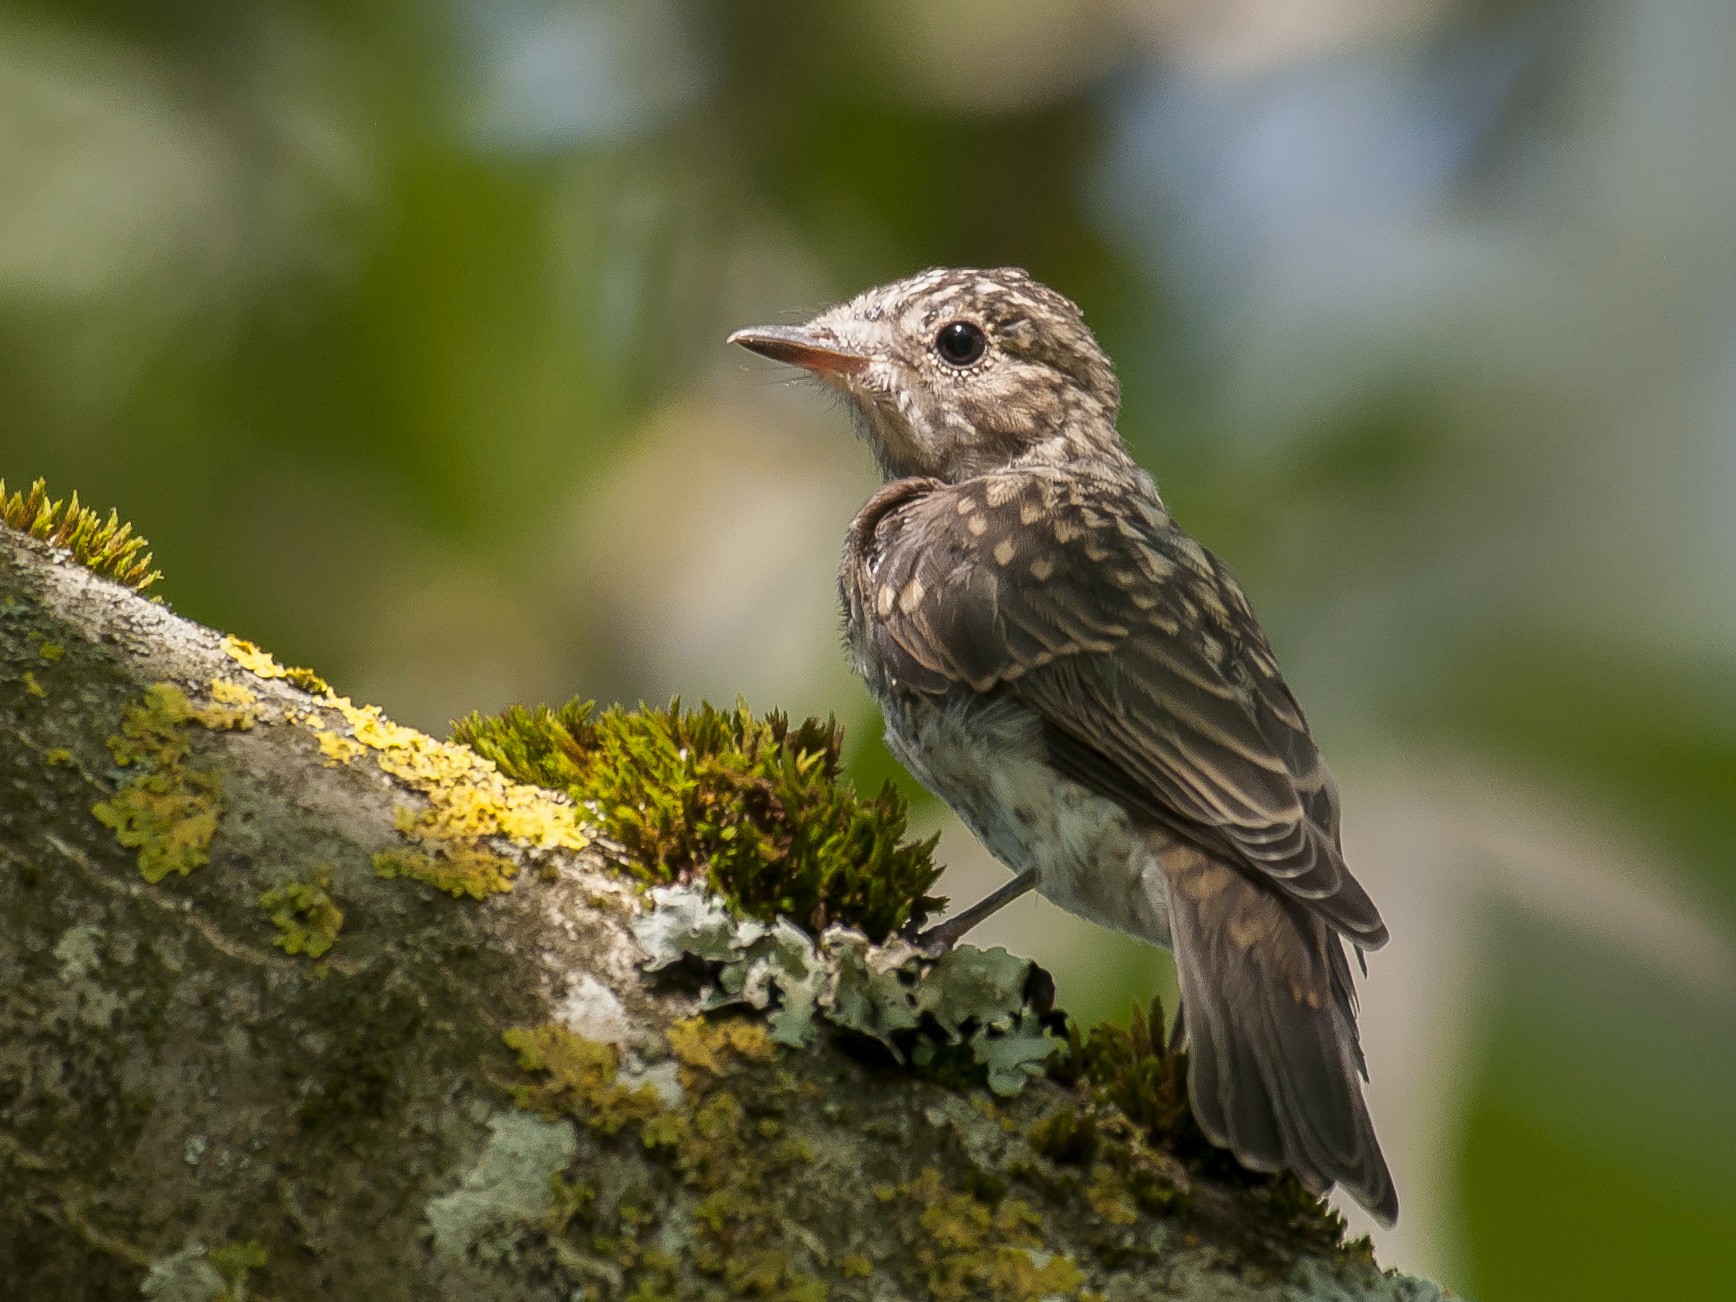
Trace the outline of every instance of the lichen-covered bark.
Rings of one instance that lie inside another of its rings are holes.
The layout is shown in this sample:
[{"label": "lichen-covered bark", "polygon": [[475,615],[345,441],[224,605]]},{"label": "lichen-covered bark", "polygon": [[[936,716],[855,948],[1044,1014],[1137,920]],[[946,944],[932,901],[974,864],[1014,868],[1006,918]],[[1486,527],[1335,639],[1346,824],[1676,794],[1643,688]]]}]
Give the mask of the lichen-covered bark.
[{"label": "lichen-covered bark", "polygon": [[1089,1106],[1043,1080],[1009,1103],[839,1050],[777,1048],[753,1016],[703,1020],[680,968],[649,977],[629,926],[638,898],[582,841],[575,809],[316,689],[323,687],[0,529],[0,1278],[15,1297],[214,1299],[896,1298],[1435,1297],[1432,1286],[1379,1274],[1364,1253],[1299,1240],[1273,1199],[1200,1181],[1106,1117],[1080,1128]]}]

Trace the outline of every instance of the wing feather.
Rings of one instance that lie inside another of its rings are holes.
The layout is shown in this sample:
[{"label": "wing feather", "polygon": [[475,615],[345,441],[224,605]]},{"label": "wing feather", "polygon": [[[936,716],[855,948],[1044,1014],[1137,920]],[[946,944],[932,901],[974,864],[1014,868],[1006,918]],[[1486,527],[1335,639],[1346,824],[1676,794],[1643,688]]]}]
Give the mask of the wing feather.
[{"label": "wing feather", "polygon": [[847,599],[888,672],[911,690],[941,694],[965,684],[978,692],[1009,691],[1044,718],[1052,759],[1063,772],[1268,884],[1362,947],[1377,948],[1387,937],[1377,909],[1341,859],[1337,790],[1239,586],[1225,568],[1172,524],[1141,486],[1112,481],[1091,485],[1039,472],[889,491],[886,509],[866,513],[846,564]]}]

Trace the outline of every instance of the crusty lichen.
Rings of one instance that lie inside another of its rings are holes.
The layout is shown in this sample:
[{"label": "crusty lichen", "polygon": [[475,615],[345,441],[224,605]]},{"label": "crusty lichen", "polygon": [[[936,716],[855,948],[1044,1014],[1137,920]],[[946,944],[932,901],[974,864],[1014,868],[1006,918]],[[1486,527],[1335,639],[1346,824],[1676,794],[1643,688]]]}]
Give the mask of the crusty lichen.
[{"label": "crusty lichen", "polygon": [[931,960],[903,940],[873,947],[862,933],[833,925],[815,941],[782,918],[771,925],[733,916],[720,899],[695,886],[653,888],[653,906],[633,922],[634,931],[653,972],[683,961],[704,965],[714,979],[700,1005],[709,1010],[740,1002],[765,1012],[770,1039],[795,1048],[814,1042],[823,1022],[840,1031],[874,1040],[899,1062],[910,1061],[932,1074],[986,1083],[998,1094],[1016,1094],[1064,1044],[1049,1033],[1033,995],[1045,986],[1033,964],[1004,950],[961,946]]},{"label": "crusty lichen", "polygon": [[305,954],[312,959],[319,959],[333,947],[343,924],[344,914],[330,894],[333,871],[329,864],[322,864],[306,880],[291,880],[261,894],[257,902],[269,915],[278,932],[273,942],[290,955]]},{"label": "crusty lichen", "polygon": [[80,565],[143,593],[162,576],[150,567],[153,559],[147,540],[133,533],[131,525],[122,523],[112,508],[106,519],[80,504],[76,491],[65,502],[48,497],[44,480],[39,478],[26,490],[8,494],[4,479],[0,479],[0,523],[70,552]]},{"label": "crusty lichen", "polygon": [[268,653],[249,641],[230,635],[225,635],[222,645],[224,652],[239,665],[262,679],[286,681],[303,690],[316,695],[328,693],[331,689],[324,679],[310,669],[280,664]]},{"label": "crusty lichen", "polygon": [[379,769],[423,798],[419,805],[402,805],[395,811],[394,822],[403,843],[374,855],[374,864],[381,877],[414,879],[456,896],[479,899],[510,888],[520,866],[514,856],[585,847],[588,842],[580,827],[580,811],[561,795],[505,778],[494,765],[465,746],[444,742],[390,720],[377,706],[360,706],[335,692],[312,671],[284,667],[266,652],[241,638],[225,637],[222,648],[234,662],[261,679],[286,681],[315,697],[305,710],[287,712],[289,717],[309,727],[328,766],[339,767],[371,758]]},{"label": "crusty lichen", "polygon": [[514,1029],[506,1037],[528,1079],[511,1087],[518,1103],[548,1119],[570,1118],[589,1138],[574,1167],[554,1181],[543,1227],[558,1260],[613,1275],[610,1296],[756,1298],[803,1302],[841,1298],[888,1294],[946,1302],[983,1297],[1032,1302],[1045,1298],[1088,1298],[1086,1274],[1070,1254],[1055,1248],[1036,1200],[1008,1192],[1005,1175],[961,1182],[930,1160],[945,1144],[908,1135],[873,1162],[895,1176],[876,1187],[875,1169],[831,1169],[822,1154],[864,1122],[836,1101],[842,1092],[811,1075],[822,1059],[779,1051],[761,1022],[738,1018],[685,1020],[670,1026],[665,1044],[679,1071],[681,1090],[676,1102],[624,1079],[622,1051],[553,1026]]},{"label": "crusty lichen", "polygon": [[[652,906],[634,925],[650,969],[703,975],[701,1008],[740,1007],[765,1015],[752,1024],[768,1044],[811,1045],[823,1034],[846,1049],[872,1039],[927,1080],[958,1089],[978,1115],[975,1148],[1007,1142],[1025,1153],[1026,1176],[1040,1170],[1034,1193],[1082,1211],[1072,1242],[1109,1261],[1125,1257],[1154,1224],[1191,1225],[1202,1214],[1222,1220],[1226,1205],[1237,1208],[1235,1227],[1214,1226],[1211,1235],[1247,1244],[1246,1268],[1281,1275],[1302,1254],[1372,1268],[1367,1240],[1345,1245],[1343,1219],[1290,1176],[1248,1172],[1201,1134],[1188,1108],[1185,1055],[1162,1044],[1162,1007],[1135,1013],[1130,1027],[1101,1026],[1088,1035],[1046,1010],[1047,984],[1027,960],[964,946],[932,959],[899,942],[873,948],[859,935],[832,928],[816,942],[784,922],[767,925],[734,917],[714,898],[690,887],[654,889]],[[1076,1263],[1047,1254],[1040,1235],[1025,1233],[1020,1205],[1000,1201],[1009,1173],[1006,1162],[971,1168],[994,1196],[970,1185],[935,1195],[932,1180],[915,1173],[882,1187],[886,1198],[918,1200],[925,1235],[907,1244],[930,1298],[1073,1295]],[[671,1048],[689,1066],[700,1059],[690,1045],[744,1032],[727,1022],[682,1024],[669,1033]],[[1006,1111],[979,1091],[985,1083],[1007,1096],[1046,1073],[1049,1085]],[[1221,1192],[1203,1213],[1195,1203],[1202,1182]]]},{"label": "crusty lichen", "polygon": [[968,1302],[985,1296],[1031,1302],[1046,1298],[1077,1296],[1086,1277],[1070,1258],[1043,1249],[1042,1217],[1028,1201],[1005,1196],[992,1206],[970,1193],[946,1187],[938,1169],[931,1166],[898,1188],[896,1196],[920,1209],[918,1223],[924,1233],[912,1250],[922,1270],[928,1295],[935,1302]]},{"label": "crusty lichen", "polygon": [[873,799],[860,796],[840,772],[842,732],[834,720],[809,719],[794,727],[779,713],[756,719],[740,702],[733,711],[713,707],[593,711],[591,703],[575,700],[561,707],[514,708],[496,717],[472,715],[457,724],[454,736],[515,779],[565,792],[591,810],[598,824],[624,852],[623,867],[649,884],[703,879],[738,911],[767,921],[783,915],[817,934],[833,922],[853,926],[878,941],[923,915],[938,903],[927,894],[940,873],[932,858],[933,841],[908,840],[906,803],[890,781]]},{"label": "crusty lichen", "polygon": [[400,847],[389,848],[372,855],[372,862],[378,876],[388,880],[400,878],[417,881],[457,898],[485,899],[490,895],[510,890],[518,868],[511,860],[476,846],[455,844],[444,847],[436,854]]},{"label": "crusty lichen", "polygon": [[141,701],[124,708],[119,731],[107,741],[118,767],[134,769],[136,774],[109,798],[92,806],[93,816],[112,829],[119,844],[137,851],[140,872],[148,882],[157,883],[172,872],[185,875],[208,862],[208,850],[215,835],[222,807],[221,784],[217,771],[188,763],[189,727],[196,722],[217,726],[247,726],[233,706],[215,705],[207,712],[195,708],[181,689],[170,683],[151,684]]}]

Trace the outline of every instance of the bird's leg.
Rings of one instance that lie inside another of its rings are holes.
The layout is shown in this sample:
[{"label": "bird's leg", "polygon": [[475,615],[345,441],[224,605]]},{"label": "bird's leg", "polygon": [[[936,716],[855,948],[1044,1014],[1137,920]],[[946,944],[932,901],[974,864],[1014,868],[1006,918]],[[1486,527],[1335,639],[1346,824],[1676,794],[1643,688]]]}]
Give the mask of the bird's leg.
[{"label": "bird's leg", "polygon": [[970,930],[1006,905],[1026,894],[1038,884],[1035,870],[1020,874],[968,908],[919,934],[913,942],[917,948],[929,952],[943,952],[953,947]]}]

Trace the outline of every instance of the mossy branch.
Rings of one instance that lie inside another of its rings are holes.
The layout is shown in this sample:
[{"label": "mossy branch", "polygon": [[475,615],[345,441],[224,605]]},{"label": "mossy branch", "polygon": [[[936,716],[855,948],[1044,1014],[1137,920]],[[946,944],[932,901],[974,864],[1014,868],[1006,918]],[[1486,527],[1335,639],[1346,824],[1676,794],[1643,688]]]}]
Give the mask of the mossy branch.
[{"label": "mossy branch", "polygon": [[112,508],[106,520],[99,514],[81,505],[75,491],[67,502],[49,498],[44,480],[39,478],[27,490],[8,494],[5,480],[0,478],[0,523],[61,549],[69,551],[78,563],[142,593],[162,576],[151,568],[153,557],[147,540],[134,534],[130,525],[122,522]]},{"label": "mossy branch", "polygon": [[[931,907],[932,845],[909,840],[895,793],[864,797],[839,780],[837,728],[706,708],[628,713],[573,706],[464,722],[456,745],[402,727],[246,643],[201,629],[100,575],[143,577],[124,525],[64,529],[78,509],[18,497],[30,535],[0,528],[0,1139],[0,1280],[28,1297],[496,1299],[829,1299],[1435,1298],[1432,1286],[1386,1274],[1295,1186],[1241,1173],[1190,1131],[1177,1063],[1152,1037],[1159,1013],[1124,1030],[1069,1031],[1024,960],[969,951],[948,968],[880,940]],[[666,914],[678,884],[710,884],[741,912]]]}]

